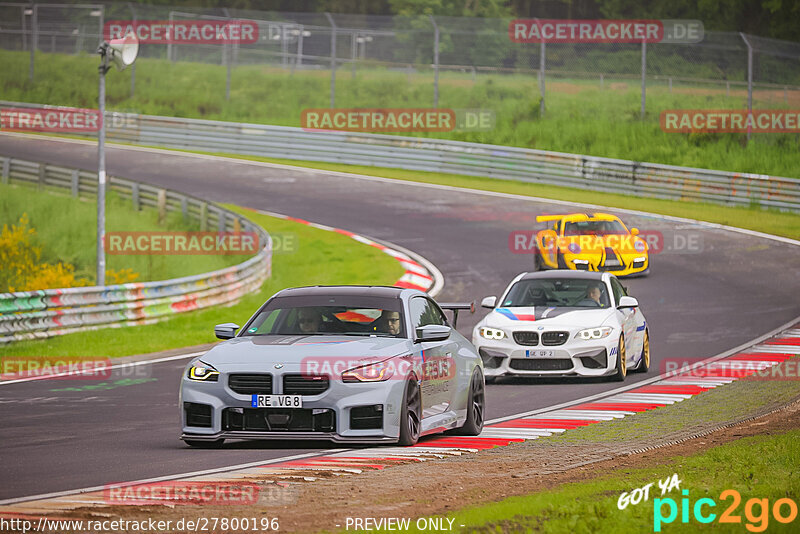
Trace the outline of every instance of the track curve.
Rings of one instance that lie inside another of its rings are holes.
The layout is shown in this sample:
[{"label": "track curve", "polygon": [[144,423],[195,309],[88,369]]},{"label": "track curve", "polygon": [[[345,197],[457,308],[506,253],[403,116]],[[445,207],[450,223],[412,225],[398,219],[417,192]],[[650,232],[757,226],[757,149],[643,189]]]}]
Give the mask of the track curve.
[{"label": "track curve", "polygon": [[[328,172],[177,153],[112,146],[106,148],[108,173],[182,191],[207,199],[286,214],[402,245],[431,260],[446,277],[440,300],[471,300],[499,293],[513,276],[532,267],[532,256],[509,251],[509,233],[531,228],[537,214],[575,211],[579,208],[552,202],[381,179],[369,179]],[[330,445],[312,444],[296,449],[287,444],[235,443],[221,451],[187,450],[177,439],[177,384],[183,361],[149,365],[153,380],[127,388],[86,393],[60,391],[71,381],[42,381],[8,385],[0,389],[0,403],[5,404],[4,424],[0,430],[1,479],[16,481],[0,488],[0,499],[213,468],[308,452]],[[800,315],[800,303],[796,297],[800,246],[687,222],[676,222],[653,216],[619,213],[627,223],[644,230],[662,232],[668,242],[674,236],[697,235],[702,248],[688,253],[666,252],[653,256],[650,277],[626,281],[631,293],[638,298],[650,324],[654,371],[646,375],[629,375],[630,383],[655,375],[664,358],[699,358],[717,354],[765,333]],[[546,381],[532,386],[529,381],[517,380],[487,388],[488,419],[553,405],[619,387],[611,382]],[[0,154],[91,170],[96,164],[96,145],[24,136],[0,135]],[[460,319],[460,330],[467,335],[481,313]]]}]

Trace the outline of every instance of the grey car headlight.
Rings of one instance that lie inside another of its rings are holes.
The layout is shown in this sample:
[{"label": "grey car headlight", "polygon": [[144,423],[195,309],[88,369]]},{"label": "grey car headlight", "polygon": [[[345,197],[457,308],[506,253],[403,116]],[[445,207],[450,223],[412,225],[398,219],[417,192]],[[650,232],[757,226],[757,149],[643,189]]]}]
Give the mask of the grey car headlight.
[{"label": "grey car headlight", "polygon": [[614,329],[611,327],[605,326],[603,327],[597,327],[583,330],[577,333],[576,336],[584,340],[589,340],[602,339],[609,336]]},{"label": "grey car headlight", "polygon": [[501,340],[507,336],[503,330],[489,327],[481,327],[479,330],[481,337],[488,339]]},{"label": "grey car headlight", "polygon": [[197,381],[216,382],[219,378],[219,372],[211,366],[200,361],[192,365],[188,371],[187,376],[189,379]]},{"label": "grey car headlight", "polygon": [[378,382],[387,380],[393,376],[395,371],[395,366],[393,361],[391,359],[352,368],[343,372],[341,376],[343,382],[349,383],[356,382]]}]

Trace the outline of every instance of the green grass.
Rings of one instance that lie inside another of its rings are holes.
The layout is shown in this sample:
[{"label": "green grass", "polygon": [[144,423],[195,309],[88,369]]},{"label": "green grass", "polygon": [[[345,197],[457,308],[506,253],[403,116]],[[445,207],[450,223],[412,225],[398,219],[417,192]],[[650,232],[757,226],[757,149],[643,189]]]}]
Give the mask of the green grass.
[{"label": "green grass", "polygon": [[[56,190],[41,191],[26,185],[0,185],[0,228],[4,224],[17,224],[21,216],[26,213],[29,219],[29,226],[36,230],[34,243],[42,249],[41,261],[48,263],[64,262],[74,266],[76,278],[87,278],[92,286],[96,278],[96,233],[97,205],[95,199],[77,199]],[[129,268],[140,275],[136,282],[170,279],[213,271],[245,261],[251,255],[198,255],[186,256],[164,255],[120,255],[106,254],[107,269],[119,270]],[[159,224],[157,209],[146,209],[136,212],[130,203],[110,192],[107,198],[106,219],[106,232],[125,231],[200,231],[199,224],[183,220],[180,213],[168,213],[163,224]]]},{"label": "green grass", "polygon": [[[449,516],[455,519],[454,524],[467,526],[456,530],[474,532],[539,532],[577,534],[600,532],[653,532],[655,498],[674,499],[678,508],[678,514],[673,524],[663,524],[661,532],[744,532],[747,524],[760,526],[760,507],[751,508],[756,520],[747,520],[745,509],[750,498],[769,499],[769,511],[777,499],[789,497],[797,504],[800,493],[800,431],[792,431],[782,435],[762,436],[742,439],[693,456],[666,458],[657,468],[641,468],[599,477],[588,482],[568,484],[554,490],[505,499],[497,503],[460,510]],[[675,489],[661,497],[657,481],[669,478],[674,472],[681,479],[680,488],[689,492],[688,497],[691,508],[700,498],[710,498],[717,502],[716,508],[703,507],[703,513],[716,513],[718,519],[706,526],[696,521],[689,509],[689,522],[682,525],[680,509],[683,494]],[[727,489],[737,490],[741,496],[741,502],[733,515],[741,516],[742,524],[719,524],[719,517],[732,501],[720,499],[720,494]],[[649,500],[618,510],[617,503],[620,495],[653,482]],[[782,525],[770,517],[766,523],[768,532],[797,532],[798,520]],[[670,512],[666,503],[662,509],[665,516]],[[788,507],[783,505],[783,514],[788,515]]]},{"label": "green grass", "polygon": [[338,233],[321,230],[297,223],[267,216],[232,205],[225,205],[273,233],[295,237],[296,248],[293,253],[276,254],[273,258],[273,276],[262,285],[261,290],[245,297],[238,303],[229,307],[218,307],[176,315],[168,321],[145,326],[106,329],[72,334],[44,340],[22,341],[2,348],[5,357],[36,355],[50,357],[115,357],[152,352],[201,344],[216,341],[212,331],[215,324],[230,321],[242,325],[266,299],[279,290],[288,287],[308,285],[361,284],[392,285],[401,277],[403,269],[395,259],[376,248],[365,245]]},{"label": "green grass", "polygon": [[732,207],[709,203],[685,202],[637,197],[627,195],[589,191],[580,189],[489,178],[363,166],[301,161],[229,154],[217,154],[226,157],[361,174],[411,181],[553,199],[635,210],[678,217],[682,217],[748,229],[800,240],[800,218],[796,214],[752,207]]},{"label": "green grass", "polygon": [[[743,134],[668,134],[661,131],[658,120],[661,110],[680,108],[745,108],[746,91],[734,89],[728,98],[723,87],[675,86],[671,94],[663,83],[652,83],[648,89],[646,121],[639,118],[640,95],[637,81],[607,79],[602,90],[596,80],[548,79],[546,117],[540,117],[537,80],[531,75],[479,75],[474,82],[468,74],[442,72],[440,79],[440,108],[490,108],[497,116],[496,128],[486,132],[416,133],[453,139],[733,171],[800,177],[800,134],[757,134],[746,148]],[[267,66],[239,66],[233,70],[230,102],[224,100],[225,68],[217,65],[139,58],[136,69],[136,96],[130,99],[130,72],[115,72],[108,76],[108,109],[162,115],[298,126],[302,109],[329,107],[329,71],[287,71]],[[94,108],[97,96],[96,57],[39,53],[36,58],[36,76],[34,84],[27,80],[29,55],[24,52],[0,51],[0,89],[3,99]],[[353,79],[348,69],[340,70],[337,79],[336,107],[428,107],[432,105],[432,76],[374,69],[360,69]],[[782,90],[755,92],[754,108],[797,107],[800,95],[791,91],[788,103],[784,103]]]}]

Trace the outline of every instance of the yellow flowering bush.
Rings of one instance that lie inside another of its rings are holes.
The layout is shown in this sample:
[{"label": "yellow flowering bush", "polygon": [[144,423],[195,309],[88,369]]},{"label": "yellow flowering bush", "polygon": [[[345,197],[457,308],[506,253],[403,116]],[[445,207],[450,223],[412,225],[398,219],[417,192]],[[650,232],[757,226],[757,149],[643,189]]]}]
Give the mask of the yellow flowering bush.
[{"label": "yellow flowering bush", "polygon": [[[4,224],[0,236],[0,292],[11,292],[86,286],[90,285],[90,280],[76,276],[74,266],[63,262],[52,264],[41,262],[41,247],[34,245],[36,230],[30,227],[27,213],[23,213],[17,224]],[[106,271],[107,284],[121,284],[135,281],[140,276],[131,269],[124,269],[117,271],[110,269]]]}]

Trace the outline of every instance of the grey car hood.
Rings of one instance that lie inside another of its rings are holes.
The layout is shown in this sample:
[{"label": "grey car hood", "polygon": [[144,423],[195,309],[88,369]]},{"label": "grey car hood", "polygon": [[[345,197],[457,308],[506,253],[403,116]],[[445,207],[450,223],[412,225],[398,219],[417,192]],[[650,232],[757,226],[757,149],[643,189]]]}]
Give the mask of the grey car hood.
[{"label": "grey car hood", "polygon": [[337,358],[352,361],[362,360],[366,363],[411,353],[413,345],[409,339],[389,337],[362,337],[356,336],[322,335],[305,336],[301,335],[271,335],[267,336],[248,336],[232,339],[217,345],[199,359],[221,371],[228,365],[239,368],[243,363],[256,365],[272,363],[291,364],[301,364],[305,358]]}]

